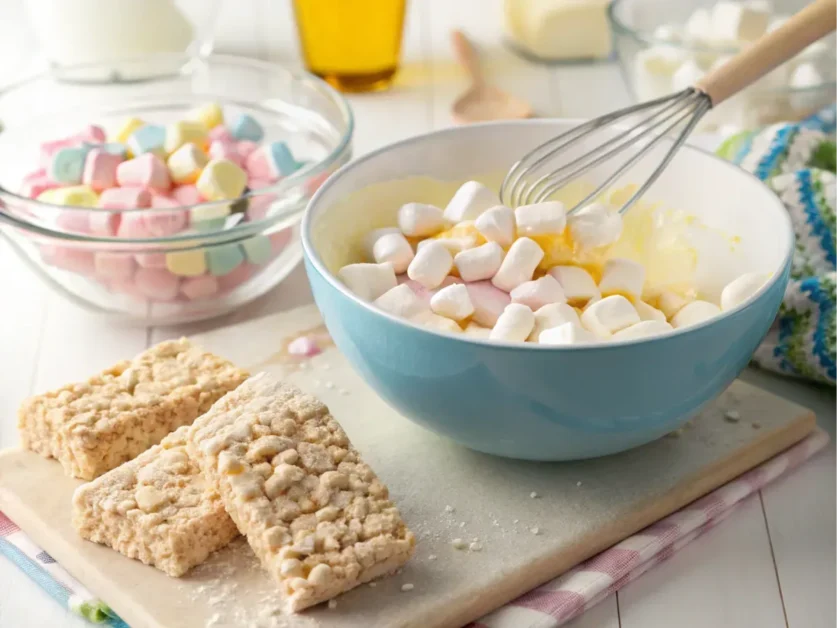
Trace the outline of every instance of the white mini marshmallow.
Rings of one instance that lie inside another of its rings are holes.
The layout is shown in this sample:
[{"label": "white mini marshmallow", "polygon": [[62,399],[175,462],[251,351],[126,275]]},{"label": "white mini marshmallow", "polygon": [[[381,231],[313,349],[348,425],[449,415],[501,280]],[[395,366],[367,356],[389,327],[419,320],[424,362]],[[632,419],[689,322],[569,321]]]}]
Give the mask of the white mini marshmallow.
[{"label": "white mini marshmallow", "polygon": [[683,307],[689,303],[689,300],[677,293],[666,289],[665,291],[661,292],[657,298],[657,308],[664,314],[666,319],[670,319],[678,313]]},{"label": "white mini marshmallow", "polygon": [[673,91],[677,92],[693,86],[703,77],[705,73],[695,59],[688,59],[682,63],[672,76],[671,83]]},{"label": "white mini marshmallow", "polygon": [[525,282],[512,290],[510,294],[512,302],[525,304],[534,311],[539,309],[546,305],[554,303],[566,303],[566,298],[559,282],[553,277],[548,274],[536,280]]},{"label": "white mini marshmallow", "polygon": [[510,247],[514,240],[516,232],[515,221],[515,214],[513,210],[505,206],[499,206],[489,209],[476,218],[475,225],[482,236],[489,242],[496,242],[503,247]]},{"label": "white mini marshmallow", "polygon": [[387,227],[373,230],[366,235],[363,240],[363,247],[365,253],[369,259],[373,259],[374,255],[373,253],[374,245],[381,236],[389,234],[401,234],[399,227]]},{"label": "white mini marshmallow", "polygon": [[613,334],[612,340],[616,341],[636,339],[657,336],[673,330],[673,327],[668,323],[664,321],[650,320],[645,320],[626,328]]},{"label": "white mini marshmallow", "polygon": [[689,17],[684,27],[684,38],[692,43],[706,43],[711,41],[713,37],[711,15],[708,9],[704,8],[698,8]]},{"label": "white mini marshmallow", "polygon": [[338,271],[338,276],[349,289],[360,298],[367,301],[373,301],[398,284],[392,264],[357,263],[345,266]]},{"label": "white mini marshmallow", "polygon": [[462,333],[461,327],[451,319],[440,316],[430,311],[425,311],[409,319],[412,322],[434,330],[457,334]]},{"label": "white mini marshmallow", "polygon": [[415,256],[409,266],[407,272],[408,277],[421,284],[426,288],[431,289],[438,287],[449,273],[453,265],[453,258],[447,248],[437,241],[433,241],[416,252]]},{"label": "white mini marshmallow", "polygon": [[395,273],[400,274],[404,273],[415,256],[410,244],[404,236],[400,233],[391,233],[383,235],[377,239],[373,247],[373,255],[375,262],[380,264],[387,262],[392,263]]},{"label": "white mini marshmallow", "polygon": [[791,74],[790,79],[790,87],[798,89],[820,86],[823,82],[823,77],[812,62],[806,62],[798,65]]},{"label": "white mini marshmallow", "polygon": [[469,296],[467,287],[463,284],[454,284],[441,289],[433,295],[430,302],[430,306],[433,312],[441,316],[457,321],[462,320],[472,315],[474,311],[474,307]]},{"label": "white mini marshmallow", "polygon": [[395,316],[406,318],[411,318],[423,312],[428,311],[428,306],[422,299],[418,297],[412,289],[406,284],[400,284],[384,293],[384,294],[374,300],[374,304],[382,310]]},{"label": "white mini marshmallow", "polygon": [[499,197],[492,191],[480,183],[473,181],[469,181],[462,185],[455,194],[444,210],[444,218],[451,223],[458,223],[465,220],[476,220],[484,211],[501,204]]},{"label": "white mini marshmallow", "polygon": [[634,302],[634,306],[642,321],[653,321],[665,323],[667,319],[666,315],[660,310],[643,301],[639,300]]},{"label": "white mini marshmallow", "polygon": [[491,279],[498,271],[502,263],[505,254],[500,244],[496,242],[488,242],[488,243],[457,253],[454,259],[454,263],[463,281],[470,282]]},{"label": "white mini marshmallow", "polygon": [[596,335],[585,329],[580,325],[573,322],[567,322],[541,332],[538,337],[538,344],[557,346],[563,346],[583,344],[600,341]]},{"label": "white mini marshmallow", "polygon": [[620,238],[622,231],[622,217],[618,212],[609,210],[603,203],[594,203],[581,208],[567,218],[567,225],[574,243],[583,249],[589,249],[607,246],[615,242]]},{"label": "white mini marshmallow", "polygon": [[417,245],[417,251],[432,242],[436,242],[442,244],[453,256],[463,251],[476,247],[478,243],[477,237],[473,235],[465,235],[457,237],[434,238],[420,241]]},{"label": "white mini marshmallow", "polygon": [[442,231],[445,227],[445,222],[442,210],[432,205],[417,203],[407,203],[400,208],[398,212],[398,225],[403,234],[410,236],[417,236],[422,237],[434,235]]},{"label": "white mini marshmallow", "polygon": [[535,325],[528,338],[529,341],[537,342],[541,332],[561,325],[565,323],[574,323],[579,326],[581,325],[579,317],[575,309],[565,303],[552,303],[544,306],[535,311]]},{"label": "white mini marshmallow", "polygon": [[598,287],[603,296],[614,294],[619,294],[631,297],[634,300],[639,300],[645,280],[645,268],[635,261],[622,258],[612,258],[605,263]]},{"label": "white mini marshmallow", "polygon": [[521,284],[531,279],[536,268],[544,256],[544,252],[536,242],[526,237],[521,237],[514,242],[508,251],[499,269],[492,279],[492,284],[499,289],[509,292]]},{"label": "white mini marshmallow", "polygon": [[558,201],[549,201],[535,204],[521,206],[515,209],[515,220],[517,227],[517,232],[520,236],[557,235],[563,233],[566,226],[567,217],[564,205]]},{"label": "white mini marshmallow", "polygon": [[768,6],[753,2],[744,3],[727,0],[721,0],[715,4],[711,11],[711,25],[713,39],[726,43],[749,42],[755,41],[767,32],[770,22],[770,11]]},{"label": "white mini marshmallow", "polygon": [[637,67],[642,69],[654,75],[670,78],[688,57],[686,52],[679,47],[667,45],[656,45],[644,49],[637,54]]},{"label": "white mini marshmallow", "polygon": [[485,327],[490,328],[494,326],[505,308],[510,302],[509,294],[497,288],[489,281],[481,281],[466,284],[474,308],[473,321]]},{"label": "white mini marshmallow", "polygon": [[654,29],[652,36],[654,40],[672,43],[677,43],[682,41],[683,35],[677,26],[669,24],[663,24]]},{"label": "white mini marshmallow", "polygon": [[468,323],[468,324],[464,330],[464,334],[472,337],[479,338],[487,339],[490,337],[491,329],[480,325],[472,321]]},{"label": "white mini marshmallow", "polygon": [[584,310],[580,318],[581,322],[584,327],[598,336],[606,338],[625,328],[640,322],[639,315],[629,300],[619,294],[605,297],[589,306]]},{"label": "white mini marshmallow", "polygon": [[722,291],[720,299],[721,309],[725,311],[733,309],[750,300],[761,288],[765,283],[767,279],[766,275],[755,273],[747,273],[740,276],[726,285]]},{"label": "white mini marshmallow", "polygon": [[524,305],[515,303],[511,303],[503,311],[490,333],[490,339],[495,340],[524,342],[531,332],[534,327],[535,321],[535,316],[531,309]]},{"label": "white mini marshmallow", "polygon": [[694,325],[715,317],[721,313],[721,309],[716,305],[706,301],[696,300],[684,306],[671,320],[672,327],[679,328]]},{"label": "white mini marshmallow", "polygon": [[583,268],[572,266],[555,266],[547,272],[556,279],[561,285],[568,303],[575,305],[582,305],[595,298],[600,298],[600,291],[591,275]]}]

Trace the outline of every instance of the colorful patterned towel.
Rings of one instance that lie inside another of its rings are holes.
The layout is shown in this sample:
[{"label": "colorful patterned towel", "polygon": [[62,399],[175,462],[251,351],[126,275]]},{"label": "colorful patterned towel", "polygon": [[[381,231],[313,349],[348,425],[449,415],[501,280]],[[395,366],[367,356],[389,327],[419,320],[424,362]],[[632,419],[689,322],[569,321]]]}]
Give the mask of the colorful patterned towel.
[{"label": "colorful patterned towel", "polygon": [[835,324],[835,286],[837,282],[837,256],[835,252],[835,174],[837,170],[837,147],[835,143],[835,107],[831,107],[802,122],[793,124],[777,124],[758,131],[741,133],[728,139],[718,151],[719,155],[734,162],[766,182],[780,197],[788,210],[795,229],[796,245],[789,284],[777,320],[754,356],[754,362],[761,367],[785,374],[835,385],[837,334]]}]

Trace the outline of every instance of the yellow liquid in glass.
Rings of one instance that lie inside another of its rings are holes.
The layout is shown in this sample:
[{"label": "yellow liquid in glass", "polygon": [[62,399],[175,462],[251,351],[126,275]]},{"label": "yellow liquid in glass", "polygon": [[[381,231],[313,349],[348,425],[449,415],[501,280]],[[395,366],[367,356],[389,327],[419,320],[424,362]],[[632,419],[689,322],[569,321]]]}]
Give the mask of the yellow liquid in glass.
[{"label": "yellow liquid in glass", "polygon": [[384,89],[390,86],[397,70],[401,44],[406,0],[294,0],[294,9],[304,59],[308,70],[319,76],[341,91],[360,92]]}]

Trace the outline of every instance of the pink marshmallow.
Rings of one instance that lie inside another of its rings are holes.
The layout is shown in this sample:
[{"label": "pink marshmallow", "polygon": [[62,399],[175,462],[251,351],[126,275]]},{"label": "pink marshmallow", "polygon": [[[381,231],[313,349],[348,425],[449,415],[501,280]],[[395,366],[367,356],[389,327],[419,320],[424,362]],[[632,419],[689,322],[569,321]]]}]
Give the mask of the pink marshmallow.
[{"label": "pink marshmallow", "polygon": [[144,253],[135,255],[138,265],[144,268],[161,269],[166,269],[166,255],[163,253]]},{"label": "pink marshmallow", "polygon": [[148,190],[138,187],[123,187],[119,188],[112,188],[104,190],[100,196],[98,204],[100,208],[106,209],[127,210],[141,208],[147,208],[151,206],[151,195]]},{"label": "pink marshmallow", "polygon": [[269,235],[268,237],[270,241],[272,250],[274,255],[281,253],[290,241],[294,231],[290,227]]},{"label": "pink marshmallow", "polygon": [[177,298],[179,291],[179,278],[166,270],[143,268],[139,268],[136,272],[134,280],[137,291],[144,296],[153,301],[172,301]]},{"label": "pink marshmallow", "polygon": [[58,212],[56,218],[56,226],[63,231],[73,233],[82,233],[86,234],[91,232],[89,216],[90,210],[67,210]]},{"label": "pink marshmallow", "polygon": [[237,143],[237,150],[240,155],[245,159],[257,149],[260,145],[255,142],[247,140],[243,140],[238,142]]},{"label": "pink marshmallow", "polygon": [[[276,194],[257,193],[249,196],[247,209],[246,211],[248,220],[255,221],[265,218],[270,207],[277,198]],[[268,182],[264,182],[257,180],[249,182],[252,184],[256,184],[263,188],[271,184]]]},{"label": "pink marshmallow", "polygon": [[219,125],[209,130],[208,135],[210,141],[219,141],[231,143],[235,143],[235,139],[230,132],[225,126]]},{"label": "pink marshmallow", "polygon": [[397,276],[397,283],[406,285],[414,292],[416,296],[429,305],[432,296],[439,290],[453,284],[463,283],[461,279],[449,276],[445,278],[438,288],[434,289],[428,289],[419,283],[411,279],[405,274]]},{"label": "pink marshmallow", "polygon": [[40,164],[43,166],[48,166],[53,156],[61,149],[74,147],[81,142],[77,138],[69,137],[42,143],[40,146]]},{"label": "pink marshmallow", "polygon": [[473,320],[482,326],[492,328],[507,305],[512,301],[509,294],[493,286],[490,280],[482,281],[466,283],[468,293],[474,307]]},{"label": "pink marshmallow", "polygon": [[112,154],[100,149],[93,149],[86,156],[82,178],[82,182],[92,188],[97,192],[116,186],[117,178],[116,174],[118,165],[122,162],[122,158],[118,155]]},{"label": "pink marshmallow", "polygon": [[250,279],[254,271],[254,266],[247,263],[242,263],[233,270],[225,275],[218,277],[219,286],[222,292],[230,291],[243,284]]},{"label": "pink marshmallow", "polygon": [[113,236],[118,232],[121,220],[121,214],[109,211],[92,209],[89,213],[88,219],[90,232],[97,235],[106,236]]},{"label": "pink marshmallow", "polygon": [[25,177],[21,187],[20,194],[29,198],[36,199],[42,192],[60,187],[59,183],[52,181],[44,174],[41,176],[32,176],[36,174],[34,173]]},{"label": "pink marshmallow", "polygon": [[119,164],[116,171],[117,183],[124,187],[130,186],[150,188],[160,191],[168,191],[171,187],[171,181],[166,164],[156,155],[149,152]]},{"label": "pink marshmallow", "polygon": [[29,173],[23,177],[23,183],[31,180],[36,180],[47,176],[46,168],[43,167]]},{"label": "pink marshmallow", "polygon": [[237,150],[235,143],[216,140],[211,142],[208,152],[210,159],[226,159],[243,168],[244,160]]},{"label": "pink marshmallow", "polygon": [[93,252],[64,246],[41,245],[40,250],[41,257],[45,263],[64,270],[84,275],[92,275],[95,270],[94,257]]},{"label": "pink marshmallow", "polygon": [[182,281],[180,289],[181,293],[191,300],[205,299],[215,294],[219,291],[219,283],[216,277],[209,275],[187,278]]},{"label": "pink marshmallow", "polygon": [[195,185],[180,185],[173,188],[171,192],[171,196],[176,202],[178,206],[190,206],[200,203],[204,200]]},{"label": "pink marshmallow", "polygon": [[175,208],[179,206],[177,202],[170,198],[154,195],[151,200],[151,211],[142,213],[147,231],[153,236],[158,237],[172,235],[181,231],[187,226],[188,218],[187,212],[183,210],[161,211],[170,208]]},{"label": "pink marshmallow", "polygon": [[140,294],[139,294],[134,283],[129,279],[124,279],[114,278],[112,279],[106,280],[107,286],[109,291],[119,293],[135,296],[139,298],[145,298]]},{"label": "pink marshmallow", "polygon": [[150,237],[143,216],[143,212],[126,212],[122,217],[116,233],[117,237],[129,239],[144,239]]},{"label": "pink marshmallow", "polygon": [[115,279],[126,280],[132,277],[136,268],[136,263],[132,254],[111,252],[99,252],[95,254],[95,268],[97,276],[107,279]]},{"label": "pink marshmallow", "polygon": [[106,140],[106,134],[102,127],[95,125],[88,125],[72,138],[82,141],[87,141],[91,143],[104,143]]},{"label": "pink marshmallow", "polygon": [[252,151],[245,159],[245,168],[250,178],[271,182],[276,181],[277,178],[273,171],[268,158],[263,149]]}]

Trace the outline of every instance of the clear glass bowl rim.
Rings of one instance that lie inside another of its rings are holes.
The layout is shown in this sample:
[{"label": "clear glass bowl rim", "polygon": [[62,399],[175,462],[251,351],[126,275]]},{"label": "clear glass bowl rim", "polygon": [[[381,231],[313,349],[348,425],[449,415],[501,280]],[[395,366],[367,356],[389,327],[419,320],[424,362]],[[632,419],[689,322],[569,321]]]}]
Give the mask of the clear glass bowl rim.
[{"label": "clear glass bowl rim", "polygon": [[[168,213],[230,204],[240,200],[267,194],[278,194],[309,178],[324,174],[349,148],[354,132],[355,122],[352,110],[345,97],[323,80],[301,69],[291,68],[265,61],[233,55],[215,54],[197,57],[182,53],[159,53],[142,57],[114,59],[104,63],[81,64],[48,69],[19,80],[0,89],[0,99],[10,92],[28,87],[42,80],[58,79],[62,73],[82,72],[122,63],[170,63],[179,69],[166,76],[181,75],[194,68],[194,64],[210,64],[214,62],[245,66],[259,71],[283,74],[289,79],[308,85],[326,96],[338,107],[346,128],[337,146],[322,160],[310,164],[271,186],[250,191],[235,198],[169,208],[140,208],[117,210],[57,205],[26,197],[0,186],[0,202],[64,212],[106,212],[112,215],[153,212]],[[139,239],[121,238],[57,231],[9,214],[0,207],[0,223],[4,222],[15,228],[29,231],[58,240],[105,244],[130,243],[142,244],[171,243],[209,239],[215,236],[232,237],[261,232],[281,220],[287,219],[290,214],[279,214],[224,230],[211,230],[179,235]],[[143,79],[129,83],[159,80],[164,77],[156,76],[151,79]]]}]

